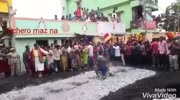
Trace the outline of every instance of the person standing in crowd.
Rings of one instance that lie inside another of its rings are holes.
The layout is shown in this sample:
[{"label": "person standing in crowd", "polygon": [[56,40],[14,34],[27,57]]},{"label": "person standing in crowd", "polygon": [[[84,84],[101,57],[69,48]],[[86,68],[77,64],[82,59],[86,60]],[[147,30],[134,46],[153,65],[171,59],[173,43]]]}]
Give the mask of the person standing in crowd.
[{"label": "person standing in crowd", "polygon": [[49,71],[49,75],[50,74],[54,71],[55,71],[55,69],[54,64],[55,66],[54,61],[54,54],[53,56],[54,52],[51,50],[49,50],[49,52],[47,56],[47,60],[48,64],[47,62],[47,67]]},{"label": "person standing in crowd", "polygon": [[126,65],[125,58],[125,45],[121,39],[120,43],[120,47],[121,59],[124,67]]},{"label": "person standing in crowd", "polygon": [[153,39],[151,46],[152,56],[152,63],[153,65],[151,66],[156,67],[154,66],[158,67],[159,66],[159,62],[158,55],[159,54],[158,47],[159,44],[157,39]]},{"label": "person standing in crowd", "polygon": [[140,64],[140,56],[141,58],[140,53],[140,46],[137,41],[135,41],[133,42],[132,51],[132,64],[136,66]]},{"label": "person standing in crowd", "polygon": [[104,45],[104,55],[107,60],[110,60],[110,52],[111,54],[110,45],[106,43]]},{"label": "person standing in crowd", "polygon": [[[63,71],[64,72],[66,72],[68,69],[68,64],[70,63],[68,57],[69,56],[71,55],[70,54],[67,50],[67,48],[62,48],[61,62],[62,63]],[[68,55],[68,54],[69,54],[69,55]]]},{"label": "person standing in crowd", "polygon": [[68,55],[67,58],[68,56],[68,61],[67,59],[68,63],[67,61],[68,65],[68,69],[71,70],[72,70],[71,59],[72,61],[72,51],[71,53],[72,49],[71,47],[72,47],[70,43],[69,44],[64,46],[64,50],[67,51]]},{"label": "person standing in crowd", "polygon": [[31,66],[30,63],[30,57],[29,59],[30,53],[30,48],[27,44],[27,46],[25,46],[25,50],[26,49],[24,53],[23,54],[23,62],[25,66],[26,72],[28,76],[28,81],[31,77],[32,79],[32,70],[30,66]]},{"label": "person standing in crowd", "polygon": [[31,52],[30,58],[32,63],[33,63],[35,67],[35,71],[38,72],[38,77],[43,77],[42,74],[42,73],[44,70],[44,61],[43,54],[46,54],[47,56],[48,52],[43,49],[37,44],[35,42],[34,47]]},{"label": "person standing in crowd", "polygon": [[55,70],[56,72],[60,71],[58,72],[62,71],[62,69],[60,65],[60,57],[62,53],[60,49],[60,46],[58,45],[56,45],[53,51],[54,62]]},{"label": "person standing in crowd", "polygon": [[117,42],[113,47],[115,51],[114,54],[115,52],[114,56],[115,54],[115,59],[118,60],[120,60],[121,55],[120,50],[120,48],[117,44]]},{"label": "person standing in crowd", "polygon": [[94,51],[93,46],[91,41],[88,46],[88,63],[89,67],[93,67],[94,65],[94,60],[93,59],[94,55]]},{"label": "person standing in crowd", "polygon": [[131,43],[129,41],[125,46],[124,52],[126,53],[124,53],[125,57],[125,62],[130,65],[132,64],[131,61],[132,63],[131,59],[132,51],[131,47]]},{"label": "person standing in crowd", "polygon": [[88,63],[88,50],[87,45],[84,45],[82,52],[83,65],[84,68],[86,68]]},{"label": "person standing in crowd", "polygon": [[180,53],[180,48],[177,43],[176,41],[172,41],[170,44],[169,48],[170,52],[169,57],[170,67],[171,72],[172,71],[176,70],[175,71],[179,70],[178,56],[179,53],[180,55],[179,51]]},{"label": "person standing in crowd", "polygon": [[168,45],[166,41],[165,41],[163,37],[160,37],[159,41],[160,39],[158,47],[159,53],[159,59],[160,67],[165,67],[163,68],[167,67],[166,62],[167,64],[166,60],[167,56]]},{"label": "person standing in crowd", "polygon": [[145,44],[146,46],[145,42],[142,42],[141,47],[141,61],[142,63],[140,64],[145,65],[148,63],[147,52],[146,48]]},{"label": "person standing in crowd", "polygon": [[78,69],[78,63],[77,52],[74,47],[73,47],[71,51],[71,58],[72,56],[71,63],[73,71],[77,71]]},{"label": "person standing in crowd", "polygon": [[11,70],[11,76],[13,77],[18,75],[19,67],[19,63],[20,63],[19,59],[20,59],[18,54],[17,54],[15,49],[13,48],[11,48],[10,51],[11,52],[7,54],[7,55],[9,59],[9,63]]},{"label": "person standing in crowd", "polygon": [[101,17],[101,12],[98,6],[96,13],[97,15],[97,19],[100,20],[101,19],[100,15]]}]

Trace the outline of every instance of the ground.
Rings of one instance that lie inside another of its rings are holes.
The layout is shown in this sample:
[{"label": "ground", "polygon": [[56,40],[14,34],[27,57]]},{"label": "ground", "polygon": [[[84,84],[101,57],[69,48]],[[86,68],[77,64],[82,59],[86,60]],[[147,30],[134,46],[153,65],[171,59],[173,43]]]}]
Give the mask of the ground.
[{"label": "ground", "polygon": [[[112,68],[114,76],[107,79],[103,81],[97,79],[94,73],[89,69],[85,71],[75,72],[56,74],[40,79],[36,79],[29,81],[26,78],[26,76],[22,76],[15,78],[8,78],[0,81],[0,99],[7,100],[51,100],[55,97],[61,96],[61,100],[84,100],[85,97],[88,100],[100,100],[98,99],[107,100],[149,100],[142,97],[142,92],[148,92],[153,93],[155,88],[176,88],[177,97],[180,93],[179,91],[180,89],[180,79],[179,81],[180,72],[170,72],[157,70],[156,68],[148,67],[144,68],[144,67],[139,68],[125,67],[120,66],[115,64],[116,67]],[[31,92],[33,91],[39,91],[37,92]],[[44,98],[43,95],[47,95]]]}]

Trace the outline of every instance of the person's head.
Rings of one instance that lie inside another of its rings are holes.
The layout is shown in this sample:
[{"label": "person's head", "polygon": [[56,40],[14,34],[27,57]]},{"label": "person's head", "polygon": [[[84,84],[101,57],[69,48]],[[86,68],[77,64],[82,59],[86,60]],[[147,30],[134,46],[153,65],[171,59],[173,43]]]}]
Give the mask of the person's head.
[{"label": "person's head", "polygon": [[64,19],[65,18],[64,14],[61,19]]},{"label": "person's head", "polygon": [[60,46],[58,45],[55,46],[56,49],[60,49]]},{"label": "person's head", "polygon": [[161,42],[164,40],[164,37],[161,36],[159,39]]},{"label": "person's head", "polygon": [[66,19],[68,19],[68,15],[66,15]]},{"label": "person's head", "polygon": [[90,9],[87,9],[87,13],[89,10]]},{"label": "person's head", "polygon": [[97,7],[97,10],[99,10],[99,7]]},{"label": "person's head", "polygon": [[29,45],[26,45],[25,47],[26,51],[30,51],[30,49]]},{"label": "person's head", "polygon": [[35,50],[36,49],[40,48],[39,47],[39,46],[36,42],[34,45]]},{"label": "person's head", "polygon": [[115,14],[114,16],[113,14],[113,18],[116,18]]}]

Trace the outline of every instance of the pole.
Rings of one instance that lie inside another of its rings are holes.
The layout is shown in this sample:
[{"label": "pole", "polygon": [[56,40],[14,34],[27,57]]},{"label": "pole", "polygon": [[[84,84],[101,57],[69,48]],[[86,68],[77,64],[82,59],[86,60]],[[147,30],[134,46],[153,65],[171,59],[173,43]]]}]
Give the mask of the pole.
[{"label": "pole", "polygon": [[147,33],[147,28],[145,23],[146,21],[146,4],[147,0],[144,0],[143,3],[143,8],[144,16],[143,14],[144,23],[145,33]]},{"label": "pole", "polygon": [[146,18],[146,4],[147,0],[143,0],[143,11],[144,15],[143,13],[144,26],[145,30],[145,34],[147,34],[147,28],[145,23],[146,19],[145,16]]}]

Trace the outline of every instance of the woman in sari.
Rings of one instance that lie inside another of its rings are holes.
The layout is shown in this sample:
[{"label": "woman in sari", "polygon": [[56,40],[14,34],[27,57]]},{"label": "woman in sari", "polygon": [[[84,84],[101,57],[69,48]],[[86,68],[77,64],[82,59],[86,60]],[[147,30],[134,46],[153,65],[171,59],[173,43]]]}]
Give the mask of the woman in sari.
[{"label": "woman in sari", "polygon": [[62,50],[61,60],[63,69],[63,72],[66,72],[68,69],[68,53],[66,49],[64,47]]},{"label": "woman in sari", "polygon": [[88,63],[88,50],[87,45],[85,45],[82,51],[82,55],[83,63],[83,67],[87,67]]},{"label": "woman in sari", "polygon": [[71,52],[71,58],[72,56],[71,60],[72,58],[71,62],[72,68],[73,70],[77,70],[78,68],[78,57],[77,59],[78,55],[77,57],[77,52],[73,47],[73,50]]}]

